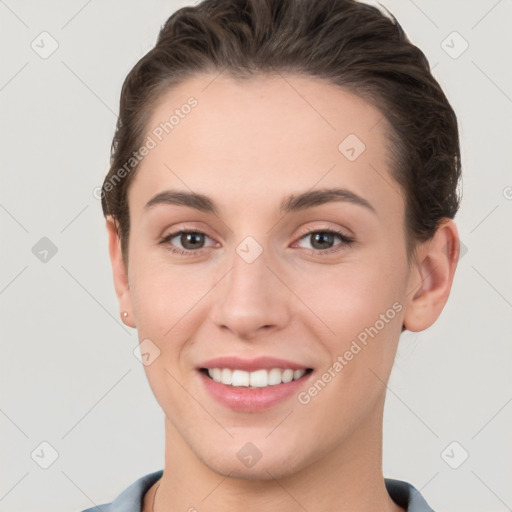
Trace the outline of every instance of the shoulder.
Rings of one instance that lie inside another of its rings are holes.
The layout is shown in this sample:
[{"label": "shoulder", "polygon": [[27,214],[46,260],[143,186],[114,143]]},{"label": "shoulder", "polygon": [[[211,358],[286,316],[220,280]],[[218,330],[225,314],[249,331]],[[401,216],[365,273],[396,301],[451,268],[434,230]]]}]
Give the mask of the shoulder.
[{"label": "shoulder", "polygon": [[[80,511],[83,512],[98,512],[99,509],[103,512],[141,512],[142,501],[145,493],[163,474],[163,469],[141,477],[130,485],[117,496],[112,502],[99,505]],[[385,478],[385,485],[389,495],[396,503],[408,512],[434,512],[419,491],[412,485],[407,482],[399,480]]]},{"label": "shoulder", "polygon": [[404,481],[385,478],[385,485],[389,495],[396,503],[408,512],[435,512],[428,504],[418,489],[409,483]]},{"label": "shoulder", "polygon": [[138,479],[121,492],[112,502],[94,506],[90,508],[80,511],[83,512],[141,512],[143,498],[148,489],[162,476],[164,470],[160,470],[146,475]]}]

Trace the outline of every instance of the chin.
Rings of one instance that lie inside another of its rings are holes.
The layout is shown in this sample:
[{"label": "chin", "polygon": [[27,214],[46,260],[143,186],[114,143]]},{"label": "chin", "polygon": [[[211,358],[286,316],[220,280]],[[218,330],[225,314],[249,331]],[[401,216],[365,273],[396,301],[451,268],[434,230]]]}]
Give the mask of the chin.
[{"label": "chin", "polygon": [[223,476],[245,480],[258,480],[265,481],[288,476],[301,470],[306,465],[297,459],[296,447],[291,449],[295,454],[280,452],[274,446],[259,450],[252,443],[247,443],[240,449],[233,450],[229,449],[220,453],[210,453],[206,456],[198,456],[202,463],[213,471]]},{"label": "chin", "polygon": [[232,461],[224,463],[217,461],[203,461],[211,470],[223,476],[242,480],[255,481],[267,481],[285,477],[295,472],[293,468],[283,462],[267,463],[260,461],[253,467],[245,467],[238,461],[234,462]]}]

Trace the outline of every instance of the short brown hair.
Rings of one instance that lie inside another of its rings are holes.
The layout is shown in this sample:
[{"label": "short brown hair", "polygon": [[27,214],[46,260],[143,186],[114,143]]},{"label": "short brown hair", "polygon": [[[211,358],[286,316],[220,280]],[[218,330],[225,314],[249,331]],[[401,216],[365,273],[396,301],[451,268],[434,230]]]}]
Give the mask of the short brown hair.
[{"label": "short brown hair", "polygon": [[197,5],[182,8],[173,13],[161,29],[155,47],[139,60],[127,76],[122,87],[118,122],[112,144],[110,168],[102,187],[102,207],[104,215],[112,215],[117,223],[123,255],[126,263],[130,227],[127,191],[137,169],[137,164],[113,187],[112,180],[143,142],[152,110],[161,95],[195,74],[225,72],[237,77],[248,77],[257,73],[288,72],[324,79],[357,95],[380,110],[392,130],[388,135],[393,159],[392,174],[405,198],[408,250],[417,242],[432,238],[442,218],[453,218],[459,207],[458,185],[461,169],[457,118],[440,86],[431,73],[427,58],[409,39],[394,16],[388,17],[372,6],[353,0],[204,0]]}]

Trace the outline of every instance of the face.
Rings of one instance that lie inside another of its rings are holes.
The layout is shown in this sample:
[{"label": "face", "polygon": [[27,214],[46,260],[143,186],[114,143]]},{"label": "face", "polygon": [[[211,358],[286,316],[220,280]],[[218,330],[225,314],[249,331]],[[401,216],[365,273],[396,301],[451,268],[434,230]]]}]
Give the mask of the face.
[{"label": "face", "polygon": [[[333,457],[349,457],[379,434],[384,393],[410,297],[411,269],[407,262],[402,191],[391,176],[386,134],[388,127],[380,112],[353,94],[315,78],[259,76],[240,83],[229,77],[202,76],[192,78],[166,94],[154,111],[146,134],[153,141],[129,189],[130,224],[128,286],[121,299],[150,354],[145,369],[152,389],[166,416],[168,442],[181,447],[184,454],[219,473],[246,478],[265,478],[290,475]],[[171,130],[161,127],[178,108]]]}]

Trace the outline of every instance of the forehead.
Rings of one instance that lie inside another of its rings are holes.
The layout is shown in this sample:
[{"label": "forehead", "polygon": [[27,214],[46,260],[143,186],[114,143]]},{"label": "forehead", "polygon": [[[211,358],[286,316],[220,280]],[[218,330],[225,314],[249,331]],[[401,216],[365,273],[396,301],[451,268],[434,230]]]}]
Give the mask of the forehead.
[{"label": "forehead", "polygon": [[[275,149],[276,145],[282,145],[287,149],[300,148],[302,155],[309,148],[314,152],[333,148],[338,152],[338,143],[348,135],[353,134],[366,143],[367,150],[382,150],[387,142],[382,139],[388,126],[381,112],[353,93],[318,78],[284,74],[258,75],[250,78],[238,79],[221,74],[217,76],[199,75],[184,82],[162,95],[153,111],[146,132],[153,133],[163,123],[170,120],[174,112],[181,115],[173,117],[171,132],[163,134],[169,146],[183,147],[183,143],[200,145],[206,150],[220,143],[231,148],[233,156],[239,150],[245,153],[251,149],[260,154],[262,149]],[[196,137],[191,141],[187,127],[192,124]],[[198,103],[192,110],[186,107],[191,97]],[[315,143],[303,148],[302,142],[305,138]],[[205,157],[209,152],[200,152]]]},{"label": "forehead", "polygon": [[387,136],[388,124],[381,112],[356,95],[320,79],[293,75],[260,75],[240,80],[222,75],[199,75],[187,80],[162,95],[152,112],[145,136],[152,139],[154,146],[140,164],[135,181],[140,185],[130,187],[130,194],[148,198],[166,188],[188,188],[211,195],[233,191],[250,194],[254,202],[259,194],[262,200],[268,200],[271,194],[282,195],[296,189],[301,190],[316,187],[343,186],[378,202],[390,195],[395,204],[399,187],[389,175],[391,163]]}]

